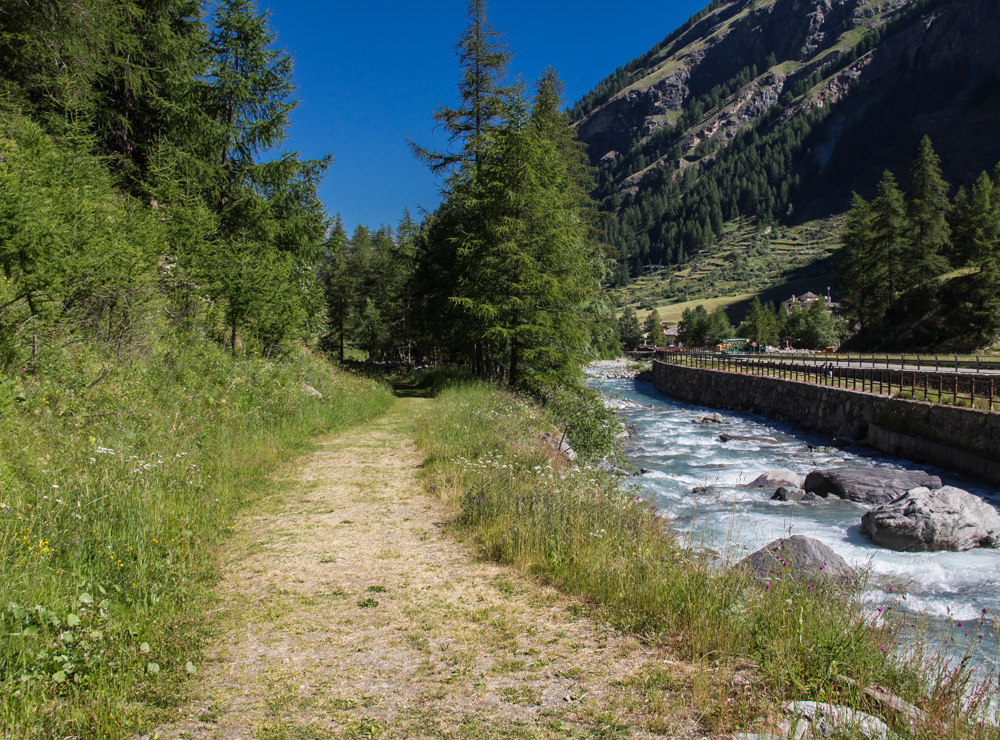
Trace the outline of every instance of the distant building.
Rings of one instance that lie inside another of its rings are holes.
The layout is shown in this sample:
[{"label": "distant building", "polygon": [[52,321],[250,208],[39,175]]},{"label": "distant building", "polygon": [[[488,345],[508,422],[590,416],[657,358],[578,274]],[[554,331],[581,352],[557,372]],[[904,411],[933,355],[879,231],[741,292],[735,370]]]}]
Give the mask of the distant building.
[{"label": "distant building", "polygon": [[[664,321],[662,325],[664,337],[664,343],[658,346],[673,347],[678,346],[680,343],[678,326],[668,327],[667,323]],[[649,331],[646,331],[646,324],[643,322],[642,327],[644,331],[643,335],[648,341],[649,335]]]},{"label": "distant building", "polygon": [[[822,297],[811,292],[808,292],[800,296],[792,295],[790,299],[783,302],[786,313],[791,313],[796,306],[803,311],[807,310],[815,301]],[[832,301],[829,295],[824,298],[827,305],[827,313],[831,313],[835,309],[840,309],[840,304]]]}]

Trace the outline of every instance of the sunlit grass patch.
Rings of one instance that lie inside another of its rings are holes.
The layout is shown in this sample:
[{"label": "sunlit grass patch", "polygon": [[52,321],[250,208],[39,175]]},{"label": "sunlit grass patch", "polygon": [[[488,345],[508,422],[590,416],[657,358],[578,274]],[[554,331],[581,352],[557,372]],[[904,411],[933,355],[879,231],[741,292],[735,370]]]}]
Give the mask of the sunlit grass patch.
[{"label": "sunlit grass patch", "polygon": [[[197,338],[161,340],[142,361],[120,364],[85,343],[6,374],[0,384],[22,400],[0,407],[0,599],[2,630],[0,637],[0,737],[117,737],[147,725],[156,712],[182,701],[186,681],[197,674],[205,608],[218,567],[219,548],[232,533],[243,510],[274,492],[270,476],[318,433],[359,423],[385,410],[392,401],[388,388],[337,371],[320,359],[300,350],[281,362],[233,358],[214,345]],[[307,394],[303,384],[319,390],[323,397]]]},{"label": "sunlit grass patch", "polygon": [[[763,586],[741,569],[723,567],[688,550],[682,537],[642,499],[640,488],[593,467],[568,462],[538,444],[539,435],[552,425],[545,411],[522,399],[484,386],[468,386],[444,392],[417,423],[418,443],[425,452],[427,484],[453,506],[458,520],[474,537],[486,558],[517,566],[591,603],[599,618],[621,629],[670,646],[678,655],[706,668],[687,685],[706,727],[718,733],[744,728],[767,707],[792,698],[835,702],[873,709],[842,677],[853,679],[862,686],[883,685],[932,714],[938,723],[912,732],[898,717],[886,717],[898,732],[914,737],[962,737],[973,727],[980,737],[996,737],[995,731],[975,725],[974,713],[989,704],[986,695],[996,696],[995,683],[976,690],[968,670],[932,672],[943,664],[939,656],[918,655],[901,643],[902,619],[864,600],[865,582],[779,580]],[[752,678],[723,684],[711,676],[715,670],[734,674],[750,665]],[[941,735],[940,719],[947,718],[948,734]]]}]

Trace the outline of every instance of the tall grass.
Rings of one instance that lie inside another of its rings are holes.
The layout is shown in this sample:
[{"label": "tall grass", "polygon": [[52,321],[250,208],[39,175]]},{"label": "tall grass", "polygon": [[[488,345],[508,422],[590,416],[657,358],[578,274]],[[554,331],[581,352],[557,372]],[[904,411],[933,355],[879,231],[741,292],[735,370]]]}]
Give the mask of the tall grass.
[{"label": "tall grass", "polygon": [[146,728],[161,711],[184,699],[183,682],[198,669],[198,646],[212,581],[218,575],[219,551],[241,511],[268,493],[268,477],[317,433],[358,423],[384,411],[393,400],[387,387],[337,371],[306,351],[296,351],[280,362],[234,358],[199,336],[169,338],[147,348],[141,361],[115,364],[117,358],[72,337],[45,354],[0,376],[0,688],[0,736],[13,738],[56,737],[121,737]]},{"label": "tall grass", "polygon": [[990,733],[969,719],[988,702],[995,685],[975,694],[974,706],[963,706],[959,696],[967,693],[968,675],[925,680],[933,659],[900,648],[901,620],[859,598],[865,586],[818,579],[811,582],[786,579],[762,586],[740,568],[724,569],[684,547],[682,538],[638,496],[638,488],[587,467],[577,468],[539,446],[538,437],[551,424],[542,411],[522,399],[480,385],[446,390],[418,423],[417,438],[427,456],[428,483],[455,507],[460,521],[474,533],[488,558],[517,565],[594,603],[617,627],[671,643],[686,659],[732,666],[742,664],[756,667],[767,691],[752,697],[719,694],[704,711],[709,726],[721,731],[743,726],[779,699],[812,699],[864,705],[864,696],[840,677],[886,686],[934,712],[935,722],[918,731],[898,722],[900,733],[925,737],[964,737],[972,727]]}]

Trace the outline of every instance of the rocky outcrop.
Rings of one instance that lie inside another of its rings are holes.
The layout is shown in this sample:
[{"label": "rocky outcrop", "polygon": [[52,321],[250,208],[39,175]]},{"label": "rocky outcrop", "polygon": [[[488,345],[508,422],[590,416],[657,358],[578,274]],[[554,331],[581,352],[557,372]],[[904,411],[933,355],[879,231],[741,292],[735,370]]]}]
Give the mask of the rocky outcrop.
[{"label": "rocky outcrop", "polygon": [[862,517],[861,532],[870,535],[875,545],[904,552],[941,551],[963,551],[979,547],[992,548],[1000,547],[1000,515],[994,507],[983,499],[958,488],[947,486],[934,490],[924,487],[916,488],[895,499],[868,512]]},{"label": "rocky outcrop", "polygon": [[839,498],[867,504],[879,504],[888,503],[912,489],[922,487],[937,489],[942,487],[941,479],[921,471],[905,471],[882,468],[854,467],[845,467],[814,471],[807,476],[803,486],[805,490],[823,498],[833,495]]},{"label": "rocky outcrop", "polygon": [[762,583],[773,580],[789,577],[798,579],[831,577],[852,580],[856,577],[856,573],[844,560],[825,544],[815,539],[799,535],[795,535],[788,538],[775,540],[740,562],[737,567],[746,568],[755,579]]},{"label": "rocky outcrop", "polygon": [[802,477],[790,469],[783,468],[769,470],[756,478],[747,485],[748,488],[760,488],[775,489],[783,486],[787,486],[797,489],[802,488],[803,482]]}]

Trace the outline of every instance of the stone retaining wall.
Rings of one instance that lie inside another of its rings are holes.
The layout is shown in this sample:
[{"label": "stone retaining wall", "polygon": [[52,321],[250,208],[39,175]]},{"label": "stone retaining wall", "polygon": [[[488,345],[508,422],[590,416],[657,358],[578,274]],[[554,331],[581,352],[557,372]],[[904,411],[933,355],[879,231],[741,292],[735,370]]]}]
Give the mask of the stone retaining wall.
[{"label": "stone retaining wall", "polygon": [[874,394],[764,376],[756,376],[675,365],[657,361],[653,365],[653,384],[663,394],[692,403],[740,412],[760,414],[776,420],[793,423],[806,430],[865,441],[883,451],[939,465],[1000,484],[1000,413],[954,406],[891,398]]}]

